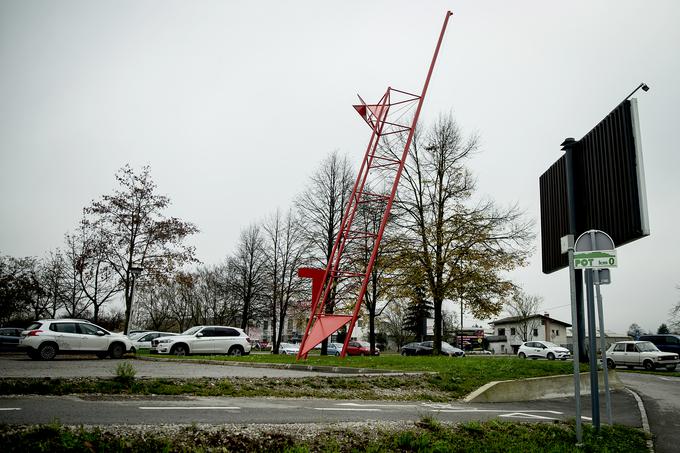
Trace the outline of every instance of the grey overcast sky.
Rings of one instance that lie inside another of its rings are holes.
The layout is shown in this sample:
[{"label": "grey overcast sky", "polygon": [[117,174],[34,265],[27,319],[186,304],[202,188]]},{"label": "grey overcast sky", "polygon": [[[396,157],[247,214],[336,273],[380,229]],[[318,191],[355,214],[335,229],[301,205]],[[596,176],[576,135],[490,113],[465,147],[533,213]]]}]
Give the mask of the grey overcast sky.
[{"label": "grey overcast sky", "polygon": [[[202,231],[192,240],[203,263],[219,263],[234,249],[240,229],[280,208],[286,210],[324,157],[336,148],[358,164],[368,140],[368,129],[351,107],[359,92],[366,101],[376,101],[388,86],[419,93],[446,10],[454,11],[420,122],[429,125],[438,114],[451,112],[466,132],[480,134],[483,152],[471,162],[482,193],[502,203],[519,202],[540,226],[538,178],[561,154],[559,145],[566,136],[582,137],[640,82],[649,83],[651,90],[638,96],[651,235],[619,249],[619,268],[612,272],[612,284],[603,288],[607,329],[624,332],[633,321],[652,331],[668,319],[669,309],[680,300],[679,192],[680,153],[673,135],[680,126],[680,1],[645,1],[350,1],[58,1],[0,0],[0,253],[15,256],[40,256],[63,244],[63,234],[75,227],[86,204],[114,188],[114,172],[128,162],[135,168],[150,164],[159,189],[174,201],[169,213],[195,223]],[[544,297],[543,308],[558,319],[570,321],[568,273],[541,274],[539,241],[530,266],[512,274],[525,291]]]}]

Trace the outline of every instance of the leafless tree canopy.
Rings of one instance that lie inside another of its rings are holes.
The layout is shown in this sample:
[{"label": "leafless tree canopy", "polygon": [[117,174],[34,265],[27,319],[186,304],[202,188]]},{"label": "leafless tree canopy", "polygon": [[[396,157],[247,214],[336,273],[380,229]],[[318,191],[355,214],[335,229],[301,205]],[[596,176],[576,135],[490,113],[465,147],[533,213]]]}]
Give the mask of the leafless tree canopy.
[{"label": "leafless tree canopy", "polygon": [[543,300],[540,296],[527,294],[520,290],[515,292],[512,298],[507,301],[505,308],[510,316],[516,318],[517,334],[523,342],[530,341],[533,339],[533,335],[534,329],[538,329],[541,324],[541,318],[534,316],[538,314]]},{"label": "leafless tree canopy", "polygon": [[144,167],[139,173],[135,173],[131,167],[126,165],[117,172],[116,177],[119,187],[110,195],[105,195],[84,209],[85,217],[84,225],[101,232],[104,240],[109,246],[108,261],[119,278],[123,287],[126,309],[125,328],[127,332],[132,304],[132,277],[131,268],[141,266],[148,278],[159,280],[169,277],[173,272],[184,264],[194,261],[194,248],[183,243],[185,239],[199,230],[194,225],[176,218],[166,218],[165,211],[171,202],[168,196],[156,194],[156,186],[151,177],[149,167]]}]

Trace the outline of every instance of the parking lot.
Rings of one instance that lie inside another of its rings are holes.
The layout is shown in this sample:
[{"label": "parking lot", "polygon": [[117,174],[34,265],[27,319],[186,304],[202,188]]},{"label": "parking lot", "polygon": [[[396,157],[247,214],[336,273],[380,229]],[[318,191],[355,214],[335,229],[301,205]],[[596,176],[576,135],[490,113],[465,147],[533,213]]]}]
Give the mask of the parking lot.
[{"label": "parking lot", "polygon": [[296,370],[236,366],[229,364],[211,364],[176,362],[149,361],[133,359],[114,360],[110,359],[99,359],[94,356],[59,356],[55,359],[50,361],[33,361],[24,354],[1,354],[0,359],[0,377],[11,377],[15,378],[34,377],[67,378],[90,377],[112,377],[116,375],[116,367],[123,362],[129,362],[133,364],[138,378],[154,378],[241,377],[250,378],[273,377],[304,377],[325,375],[330,373]]}]

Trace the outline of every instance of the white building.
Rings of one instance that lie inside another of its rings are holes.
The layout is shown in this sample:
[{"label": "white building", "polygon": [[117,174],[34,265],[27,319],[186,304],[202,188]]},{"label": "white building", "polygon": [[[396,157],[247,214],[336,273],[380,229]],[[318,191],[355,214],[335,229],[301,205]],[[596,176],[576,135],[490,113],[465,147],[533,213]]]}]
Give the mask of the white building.
[{"label": "white building", "polygon": [[490,323],[493,327],[493,335],[487,337],[489,344],[489,349],[495,354],[516,354],[519,347],[523,342],[537,340],[549,341],[562,346],[566,346],[568,342],[567,337],[567,329],[571,324],[551,318],[548,313],[532,315],[528,317],[510,317],[499,319]]}]

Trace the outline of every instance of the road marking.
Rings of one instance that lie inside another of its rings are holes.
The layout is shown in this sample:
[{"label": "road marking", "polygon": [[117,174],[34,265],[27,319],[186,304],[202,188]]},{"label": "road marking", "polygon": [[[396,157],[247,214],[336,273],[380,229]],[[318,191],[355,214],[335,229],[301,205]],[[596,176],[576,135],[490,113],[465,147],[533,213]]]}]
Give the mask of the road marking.
[{"label": "road marking", "polygon": [[22,409],[20,408],[14,408],[8,407],[10,408],[0,408],[0,411],[18,411]]},{"label": "road marking", "polygon": [[350,403],[339,403],[336,405],[340,406],[363,407],[384,407],[388,408],[392,407],[397,408],[413,408],[418,406],[410,404],[411,405],[401,404],[370,404]]},{"label": "road marking", "polygon": [[[480,409],[473,408],[469,409],[431,409],[430,411],[434,412],[453,413],[461,413],[484,412],[492,412],[499,413],[512,412],[506,409],[502,410],[494,409]],[[536,413],[542,413],[558,415],[562,415],[563,413],[558,411],[546,410],[528,410],[524,412],[514,412],[517,413],[523,413],[527,412]]]},{"label": "road marking", "polygon": [[315,407],[317,408],[313,408],[313,409],[321,411],[341,411],[364,412],[381,412],[382,410],[383,409],[375,408],[341,408],[337,407],[329,408],[323,408]]},{"label": "road marking", "polygon": [[224,406],[169,406],[142,406],[138,409],[145,410],[237,410],[241,409],[240,407]]},{"label": "road marking", "polygon": [[498,417],[515,418],[533,419],[546,420],[557,420],[555,419],[556,418],[537,415],[518,412],[514,412],[516,413],[502,414]]}]

